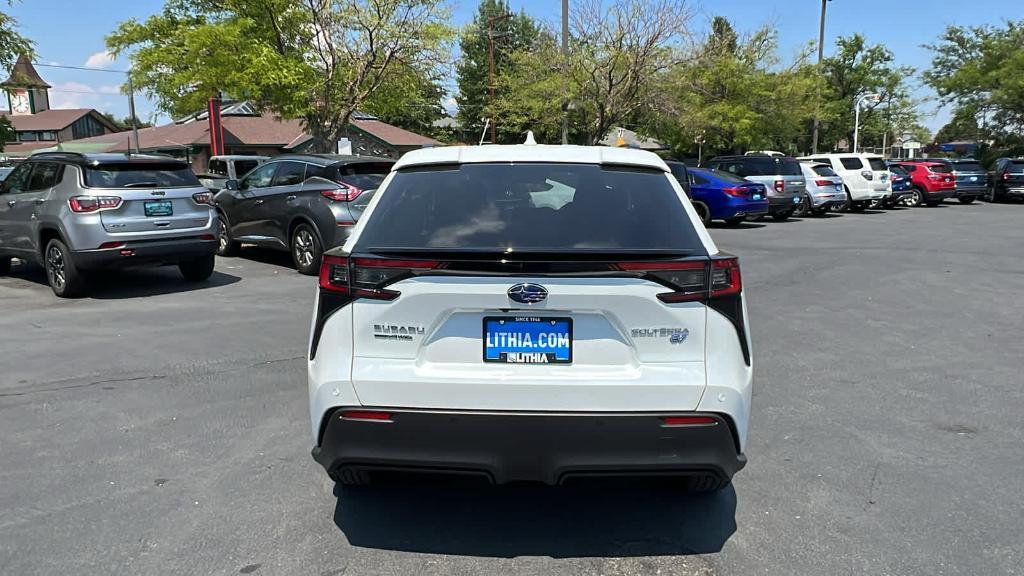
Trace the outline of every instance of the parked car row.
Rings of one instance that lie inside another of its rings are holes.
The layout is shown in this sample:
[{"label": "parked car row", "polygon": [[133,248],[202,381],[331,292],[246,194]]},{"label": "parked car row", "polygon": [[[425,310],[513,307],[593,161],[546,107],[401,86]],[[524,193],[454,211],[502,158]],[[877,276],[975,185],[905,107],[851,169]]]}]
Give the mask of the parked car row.
[{"label": "parked car row", "polygon": [[[249,173],[223,181],[223,188],[215,193],[203,185],[185,162],[160,155],[90,154],[58,152],[38,154],[12,168],[0,185],[0,275],[9,272],[12,258],[39,261],[45,268],[48,282],[58,296],[72,297],[84,292],[93,271],[149,265],[176,264],[186,279],[201,282],[213,273],[215,255],[235,256],[243,243],[287,251],[299,273],[318,274],[322,253],[345,242],[362,213],[395,164],[394,159],[326,154],[215,158],[227,174],[249,165]],[[776,152],[714,157],[698,169],[676,162],[666,162],[704,223],[719,220],[731,225],[766,216],[781,221],[793,216],[818,215],[834,210],[862,210],[873,204],[883,207],[934,205],[949,197],[969,204],[981,196],[994,201],[1024,197],[1024,159],[999,158],[991,176],[974,160],[922,159],[885,160],[872,154],[823,154],[793,159]],[[567,202],[567,190],[523,191],[554,211]]]},{"label": "parked car row", "polygon": [[743,221],[769,215],[780,222],[792,216],[819,215],[831,211],[861,211],[871,206],[890,208],[898,206],[935,206],[950,197],[966,205],[980,198],[998,201],[1013,197],[1024,197],[1024,160],[1002,158],[996,162],[994,176],[990,177],[978,161],[971,159],[885,159],[875,154],[834,153],[792,158],[777,152],[766,152],[714,157],[696,169],[677,161],[667,161],[672,173],[684,185],[698,214],[706,224],[714,220],[736,225]]}]

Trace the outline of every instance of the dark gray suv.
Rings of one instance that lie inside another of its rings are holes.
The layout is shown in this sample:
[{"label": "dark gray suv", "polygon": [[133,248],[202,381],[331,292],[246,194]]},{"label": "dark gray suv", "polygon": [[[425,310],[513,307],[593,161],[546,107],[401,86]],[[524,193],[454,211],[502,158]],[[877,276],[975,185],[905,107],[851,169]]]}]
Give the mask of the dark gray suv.
[{"label": "dark gray suv", "polygon": [[203,281],[212,274],[217,243],[217,217],[211,205],[211,194],[199,182],[186,163],[169,157],[148,155],[104,154],[84,154],[62,152],[37,154],[17,166],[0,186],[0,275],[9,272],[12,258],[35,260],[45,267],[49,284],[58,297],[80,296],[87,287],[88,271],[146,265],[177,264],[184,277],[191,281]]},{"label": "dark gray suv", "polygon": [[318,274],[323,251],[344,243],[373,194],[390,171],[395,161],[386,158],[324,154],[278,156],[256,168],[238,180],[227,180],[226,188],[215,195],[214,201],[220,216],[219,244],[218,255],[235,256],[243,243],[290,251],[294,264],[299,272],[310,275]]}]

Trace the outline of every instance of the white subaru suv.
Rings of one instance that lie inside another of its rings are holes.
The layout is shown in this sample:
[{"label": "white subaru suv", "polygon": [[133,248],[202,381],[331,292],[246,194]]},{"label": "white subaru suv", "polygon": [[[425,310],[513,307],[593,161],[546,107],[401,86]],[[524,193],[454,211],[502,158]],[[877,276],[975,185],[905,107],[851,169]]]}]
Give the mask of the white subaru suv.
[{"label": "white subaru suv", "polygon": [[694,492],[720,490],[744,464],[753,372],[746,305],[737,258],[719,251],[664,161],[649,152],[605,147],[514,145],[423,149],[405,154],[386,178],[345,245],[324,253],[311,329],[308,377],[314,457],[339,484],[364,484],[386,470],[478,474],[494,483],[529,481],[556,484],[584,475],[679,475]]}]

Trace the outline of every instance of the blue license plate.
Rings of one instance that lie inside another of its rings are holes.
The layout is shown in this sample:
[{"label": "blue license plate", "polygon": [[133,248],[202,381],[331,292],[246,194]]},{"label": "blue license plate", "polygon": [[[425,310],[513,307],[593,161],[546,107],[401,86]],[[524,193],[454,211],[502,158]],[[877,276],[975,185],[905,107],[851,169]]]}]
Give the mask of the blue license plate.
[{"label": "blue license plate", "polygon": [[522,317],[485,317],[483,323],[483,362],[537,364],[572,363],[572,320],[568,318]]},{"label": "blue license plate", "polygon": [[840,184],[836,184],[835,186],[835,190],[838,192],[842,192],[843,190],[843,186]]},{"label": "blue license plate", "polygon": [[160,200],[158,201],[146,201],[144,204],[145,217],[154,217],[169,216],[173,215],[173,205],[171,200]]}]

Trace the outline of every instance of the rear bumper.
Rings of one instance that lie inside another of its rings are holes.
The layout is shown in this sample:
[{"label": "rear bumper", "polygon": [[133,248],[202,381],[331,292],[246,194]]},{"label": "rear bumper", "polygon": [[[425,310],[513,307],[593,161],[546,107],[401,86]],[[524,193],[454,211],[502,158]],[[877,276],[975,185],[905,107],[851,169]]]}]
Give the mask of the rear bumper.
[{"label": "rear bumper", "polygon": [[985,195],[989,192],[987,186],[962,186],[958,185],[954,194],[956,198],[967,197],[976,197]]},{"label": "rear bumper", "polygon": [[181,262],[215,254],[218,244],[216,237],[211,234],[205,239],[199,236],[173,239],[126,242],[122,245],[115,248],[77,251],[73,253],[75,265],[83,269],[113,269]]},{"label": "rear bumper", "polygon": [[711,206],[712,219],[728,219],[738,217],[743,217],[762,216],[768,214],[769,203],[766,201],[758,201],[736,200],[721,206]]},{"label": "rear bumper", "polygon": [[924,198],[928,201],[940,201],[952,197],[956,194],[955,190],[951,189],[946,189],[948,190],[943,190],[931,192],[924,192]]},{"label": "rear bumper", "polygon": [[768,213],[773,214],[784,212],[792,212],[800,201],[800,196],[770,197],[769,200]]},{"label": "rear bumper", "polygon": [[746,457],[738,452],[736,436],[728,418],[712,413],[678,413],[682,416],[712,416],[715,424],[673,427],[663,425],[659,415],[631,413],[566,414],[444,411],[392,411],[390,421],[361,421],[341,418],[343,409],[336,409],[326,416],[320,445],[312,450],[313,458],[332,474],[341,469],[415,471],[482,475],[495,483],[530,481],[554,485],[576,476],[639,475],[713,475],[727,480],[746,465]]}]

